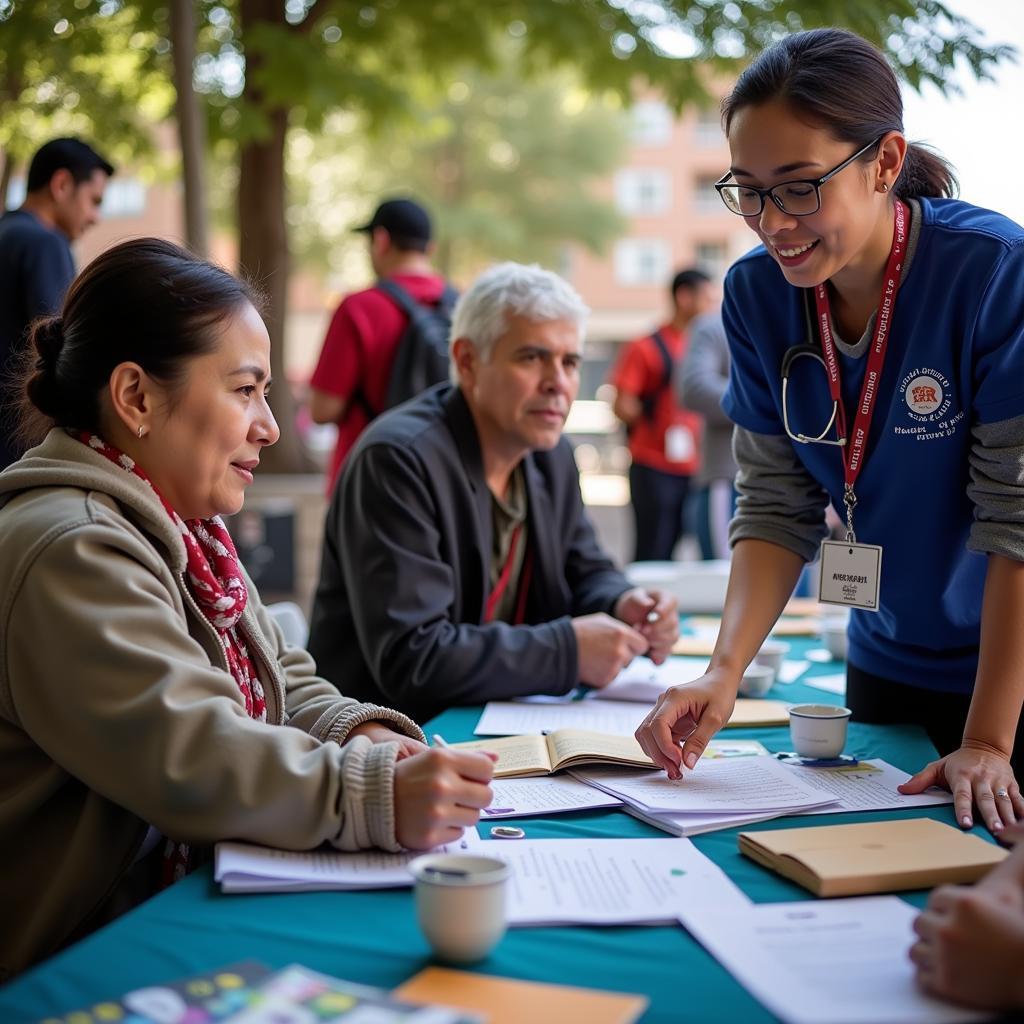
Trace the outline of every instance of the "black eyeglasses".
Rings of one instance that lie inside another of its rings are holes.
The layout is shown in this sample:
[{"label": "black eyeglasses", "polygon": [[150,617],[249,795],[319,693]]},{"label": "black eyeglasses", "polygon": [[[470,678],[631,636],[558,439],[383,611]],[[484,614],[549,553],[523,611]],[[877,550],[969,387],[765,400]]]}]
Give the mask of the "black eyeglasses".
[{"label": "black eyeglasses", "polygon": [[744,217],[760,216],[764,208],[765,198],[769,197],[778,209],[787,215],[801,217],[816,213],[820,208],[820,187],[879,143],[883,136],[879,136],[823,176],[817,179],[793,180],[780,183],[767,189],[726,182],[733,172],[728,172],[714,185],[725,205],[731,212]]}]

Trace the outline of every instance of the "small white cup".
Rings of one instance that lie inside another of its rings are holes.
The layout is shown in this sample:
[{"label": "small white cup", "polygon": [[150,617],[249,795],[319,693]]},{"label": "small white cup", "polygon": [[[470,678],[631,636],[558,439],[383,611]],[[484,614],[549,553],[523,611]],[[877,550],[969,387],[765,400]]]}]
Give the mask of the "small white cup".
[{"label": "small white cup", "polygon": [[762,645],[754,660],[756,664],[767,666],[771,668],[776,678],[780,673],[785,655],[789,650],[789,644],[768,638]]},{"label": "small white cup", "polygon": [[411,861],[409,868],[415,879],[415,898],[418,923],[435,954],[440,958],[453,963],[467,964],[482,960],[497,944],[506,932],[506,882],[510,874],[509,866],[499,859],[469,854],[426,854]]},{"label": "small white cup", "polygon": [[821,634],[824,645],[834,659],[839,660],[845,660],[847,656],[847,633],[848,623],[846,619],[826,619],[821,626]]},{"label": "small white cup", "polygon": [[789,707],[791,740],[795,751],[803,757],[825,759],[838,757],[843,751],[846,743],[848,724],[851,714],[848,708],[822,704],[800,704]]},{"label": "small white cup", "polygon": [[770,689],[774,682],[776,674],[775,670],[769,666],[760,664],[755,661],[748,666],[741,679],[738,690],[740,695],[753,698],[761,697]]}]

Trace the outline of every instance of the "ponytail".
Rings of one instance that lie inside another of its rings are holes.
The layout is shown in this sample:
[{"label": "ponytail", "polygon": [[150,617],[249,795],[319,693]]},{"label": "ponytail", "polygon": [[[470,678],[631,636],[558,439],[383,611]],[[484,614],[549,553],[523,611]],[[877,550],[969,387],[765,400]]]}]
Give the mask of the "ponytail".
[{"label": "ponytail", "polygon": [[951,165],[932,149],[920,143],[909,143],[903,167],[894,187],[894,195],[904,200],[926,197],[953,198],[959,194],[959,184]]}]

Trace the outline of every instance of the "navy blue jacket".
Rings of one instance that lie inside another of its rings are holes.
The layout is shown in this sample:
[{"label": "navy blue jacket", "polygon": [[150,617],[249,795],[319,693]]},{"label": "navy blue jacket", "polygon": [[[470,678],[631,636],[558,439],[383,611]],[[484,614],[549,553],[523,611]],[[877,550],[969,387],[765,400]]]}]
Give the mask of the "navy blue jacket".
[{"label": "navy blue jacket", "polygon": [[0,469],[14,461],[22,453],[11,437],[15,405],[19,397],[10,390],[8,375],[14,368],[25,341],[29,325],[37,317],[58,312],[75,272],[69,241],[60,231],[46,227],[32,214],[23,210],[12,210],[0,216]]}]

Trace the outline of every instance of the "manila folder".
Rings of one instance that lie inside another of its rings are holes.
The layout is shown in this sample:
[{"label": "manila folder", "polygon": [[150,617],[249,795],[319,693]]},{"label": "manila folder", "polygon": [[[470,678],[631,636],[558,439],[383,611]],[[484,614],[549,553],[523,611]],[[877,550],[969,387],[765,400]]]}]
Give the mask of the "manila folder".
[{"label": "manila folder", "polygon": [[429,966],[391,993],[397,998],[416,1004],[435,1004],[484,1013],[489,1024],[568,1024],[573,1021],[591,1024],[631,1024],[639,1018],[648,1004],[647,997],[542,983],[528,982]]},{"label": "manila folder", "polygon": [[1007,855],[1007,851],[986,840],[930,818],[864,823],[739,833],[739,848],[743,854],[823,897],[859,895],[928,888],[944,883],[973,883]]}]

